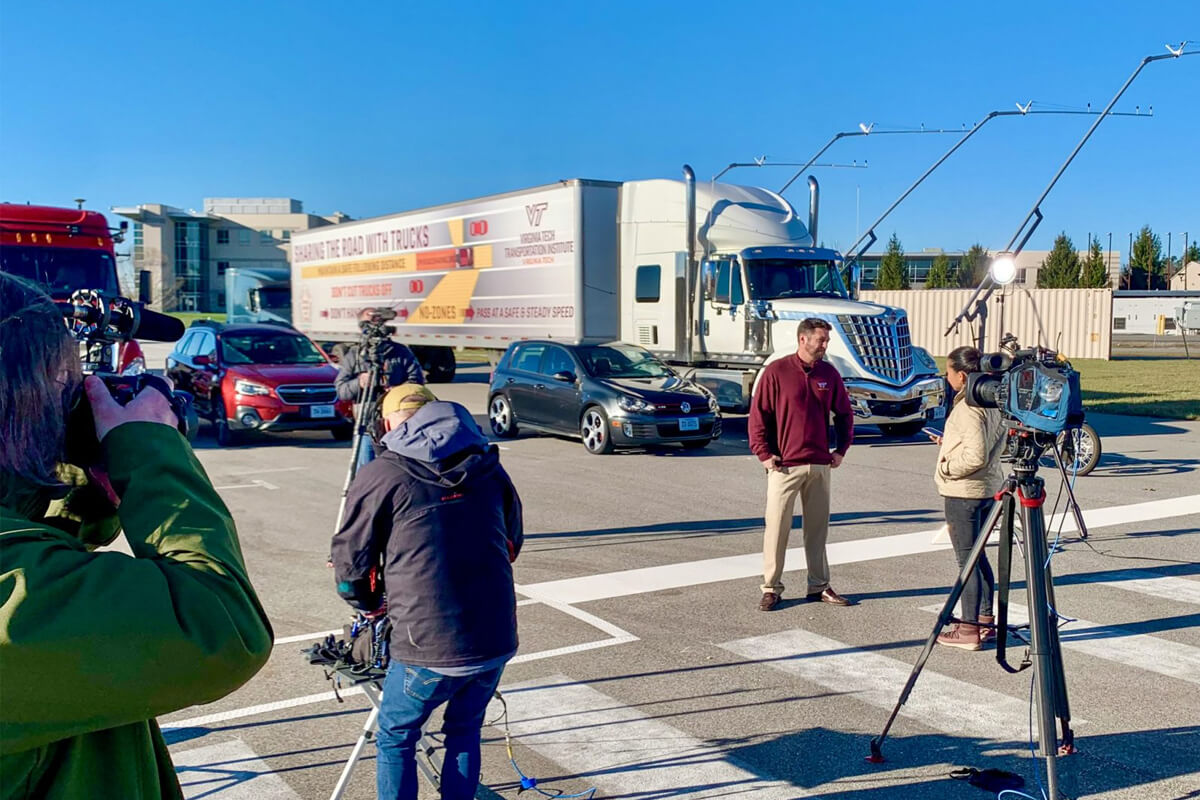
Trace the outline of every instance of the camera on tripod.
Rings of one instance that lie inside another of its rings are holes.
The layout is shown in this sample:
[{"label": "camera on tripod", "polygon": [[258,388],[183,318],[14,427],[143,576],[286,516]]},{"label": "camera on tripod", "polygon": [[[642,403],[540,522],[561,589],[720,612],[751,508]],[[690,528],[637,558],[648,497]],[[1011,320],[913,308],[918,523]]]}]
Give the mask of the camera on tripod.
[{"label": "camera on tripod", "polygon": [[[190,393],[174,390],[164,378],[147,373],[117,374],[117,344],[135,338],[172,342],[184,334],[184,326],[178,319],[145,309],[141,304],[124,297],[107,295],[95,290],[78,290],[66,301],[57,301],[71,335],[83,346],[82,367],[84,373],[99,377],[118,404],[125,405],[144,389],[152,387],[166,397],[178,421],[177,428],[190,442],[195,438],[198,422]],[[85,467],[100,462],[100,452],[90,406],[81,384],[72,399],[67,420],[66,461]]]},{"label": "camera on tripod", "polygon": [[1084,420],[1079,374],[1059,353],[1040,347],[1021,351],[1015,337],[1008,335],[1001,342],[1002,352],[986,354],[981,358],[981,371],[967,375],[966,403],[979,408],[997,408],[1017,429],[1037,434],[1048,434],[1052,440],[1065,430],[1080,427]]},{"label": "camera on tripod", "polygon": [[368,308],[363,311],[359,324],[361,335],[358,350],[362,364],[368,367],[381,365],[383,361],[380,350],[395,332],[394,326],[385,324],[397,317],[396,311],[386,308]]}]

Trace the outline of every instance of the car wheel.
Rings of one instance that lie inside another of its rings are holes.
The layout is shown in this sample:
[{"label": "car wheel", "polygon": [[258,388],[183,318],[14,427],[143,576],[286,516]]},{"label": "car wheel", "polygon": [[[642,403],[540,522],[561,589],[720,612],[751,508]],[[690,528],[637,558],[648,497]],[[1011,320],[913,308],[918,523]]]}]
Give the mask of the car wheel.
[{"label": "car wheel", "polygon": [[581,420],[580,433],[584,445],[588,452],[597,455],[610,453],[613,448],[607,415],[599,406],[589,406],[585,411]]},{"label": "car wheel", "polygon": [[1102,454],[1102,448],[1099,436],[1091,425],[1084,422],[1081,428],[1064,431],[1058,436],[1057,443],[1061,452],[1063,464],[1068,474],[1083,476],[1089,474],[1098,463]]},{"label": "car wheel", "polygon": [[339,442],[350,441],[354,435],[354,427],[351,425],[344,425],[331,429],[331,434],[334,439]]},{"label": "car wheel", "polygon": [[227,418],[222,400],[219,399],[213,403],[214,415],[214,421],[216,428],[216,438],[218,445],[225,447],[236,446],[240,441],[240,437],[238,433],[230,428]]},{"label": "car wheel", "polygon": [[700,440],[693,440],[685,441],[681,443],[685,450],[697,450],[705,448],[711,443],[712,439],[704,439]]},{"label": "car wheel", "polygon": [[883,434],[887,436],[901,438],[909,438],[920,432],[926,424],[924,419],[919,419],[906,422],[893,424],[882,424],[879,426]]},{"label": "car wheel", "polygon": [[518,430],[511,404],[505,395],[499,393],[493,396],[489,404],[489,409],[488,413],[490,426],[495,436],[503,438],[510,438],[516,435]]}]

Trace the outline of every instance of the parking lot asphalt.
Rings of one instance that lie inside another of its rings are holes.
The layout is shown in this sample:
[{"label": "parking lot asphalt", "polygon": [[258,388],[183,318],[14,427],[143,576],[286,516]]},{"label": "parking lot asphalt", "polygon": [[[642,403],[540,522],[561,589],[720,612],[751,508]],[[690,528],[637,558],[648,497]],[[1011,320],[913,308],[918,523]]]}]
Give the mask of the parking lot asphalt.
[{"label": "parking lot asphalt", "polygon": [[[790,552],[784,602],[770,614],[758,611],[765,480],[747,447],[744,418],[727,419],[723,438],[704,451],[664,448],[596,457],[568,438],[523,435],[497,444],[525,504],[526,545],[517,565],[521,648],[502,681],[517,765],[548,791],[570,794],[596,787],[596,797],[941,798],[983,796],[946,774],[957,766],[994,767],[1020,773],[1034,796],[1041,765],[1029,757],[1030,670],[1010,676],[996,664],[992,649],[977,654],[937,647],[884,747],[885,764],[865,763],[869,740],[881,730],[955,576],[954,557],[939,535],[944,515],[931,479],[935,446],[925,442],[888,440],[866,427],[834,476],[830,549],[834,587],[859,603],[849,609],[803,602],[802,550]],[[1069,522],[1050,528],[1062,547],[1053,559],[1058,611],[1073,621],[1062,628],[1063,654],[1079,753],[1059,760],[1061,786],[1071,797],[1194,798],[1200,774],[1200,422],[1094,416],[1106,452],[1097,471],[1074,482],[1091,534],[1083,542]],[[182,710],[161,719],[188,796],[224,799],[328,798],[362,728],[369,704],[359,692],[334,696],[320,668],[307,665],[298,651],[349,621],[348,608],[336,597],[325,561],[350,450],[322,432],[264,437],[231,449],[218,449],[206,425],[194,447],[234,515],[251,575],[273,622],[278,642],[269,665],[242,689],[216,703]],[[483,797],[515,797],[521,787],[498,723],[484,728]],[[465,366],[454,384],[434,386],[440,396],[463,403],[484,423],[487,367]],[[374,751],[368,745],[348,786],[347,798],[374,797]],[[1062,512],[1059,478],[1047,467],[1048,512]]]}]

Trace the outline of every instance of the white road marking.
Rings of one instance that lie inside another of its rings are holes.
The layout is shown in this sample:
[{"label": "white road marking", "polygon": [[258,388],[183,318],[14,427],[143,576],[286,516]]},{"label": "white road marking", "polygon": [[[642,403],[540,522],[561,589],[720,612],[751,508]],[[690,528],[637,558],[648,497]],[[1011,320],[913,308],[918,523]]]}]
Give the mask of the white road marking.
[{"label": "white road marking", "polygon": [[[599,574],[526,585],[524,592],[541,599],[573,604],[757,576],[762,573],[762,555],[754,553]],[[927,530],[911,533],[828,544],[827,554],[830,564],[851,563],[946,550],[951,545],[932,541],[938,530]],[[1200,494],[1123,506],[1094,509],[1085,512],[1085,523],[1092,529],[1173,517],[1200,514]],[[803,547],[787,550],[788,572],[805,568]],[[1075,531],[1074,520],[1060,515],[1052,520],[1048,529],[1056,530],[1061,518],[1064,533]]]},{"label": "white road marking", "polygon": [[343,629],[336,629],[334,630],[324,631],[307,634],[303,634],[280,638],[277,638],[274,643],[276,646],[289,643],[320,640],[329,635],[337,635],[342,633]]},{"label": "white road marking", "polygon": [[250,471],[233,472],[227,473],[231,476],[244,476],[283,472],[298,471],[303,471],[309,468],[302,466],[295,466],[293,467],[286,467],[254,470]]},{"label": "white road marking", "polygon": [[[335,700],[337,696],[333,691],[309,695],[221,712],[167,722],[160,722],[160,727],[164,730],[208,726],[225,721],[263,714],[321,702]],[[338,692],[343,698],[360,694],[364,691],[356,686]]]},{"label": "white road marking", "polygon": [[[1062,648],[1085,653],[1091,656],[1160,674],[1200,685],[1200,648],[1144,634],[1116,625],[1103,625],[1080,618],[1059,628],[1059,637]],[[1025,624],[1029,620],[1025,606],[1009,605],[1009,616],[1011,624]],[[937,613],[941,611],[941,605],[921,607],[922,611]]]},{"label": "white road marking", "polygon": [[[911,671],[912,665],[803,630],[788,631],[738,640],[718,645],[723,649],[787,674],[851,696],[871,705],[889,710],[894,706]],[[946,676],[926,669],[899,714],[925,726],[948,734],[968,736],[990,741],[1022,741],[1028,738],[1028,701]]]},{"label": "white road marking", "polygon": [[1174,577],[1162,576],[1147,570],[1126,570],[1101,576],[1089,575],[1075,575],[1069,576],[1072,580],[1103,585],[1169,600],[1194,604],[1200,604],[1200,581]]},{"label": "white road marking", "polygon": [[732,762],[720,744],[703,741],[663,722],[649,718],[605,694],[560,675],[504,687],[501,691],[520,692],[518,701],[510,700],[510,727],[518,742],[548,759],[573,778],[555,782],[555,788],[575,793],[595,784],[599,796],[707,798],[749,796],[766,800],[812,797],[805,789],[787,782],[765,778]]},{"label": "white road marking", "polygon": [[277,490],[279,487],[266,481],[256,479],[248,483],[242,484],[235,484],[213,487],[218,491],[238,489],[254,488],[258,488],[270,490]]},{"label": "white road marking", "polygon": [[222,800],[300,800],[300,796],[277,774],[240,738],[213,745],[181,750],[172,750],[171,755],[185,798],[213,797]]}]

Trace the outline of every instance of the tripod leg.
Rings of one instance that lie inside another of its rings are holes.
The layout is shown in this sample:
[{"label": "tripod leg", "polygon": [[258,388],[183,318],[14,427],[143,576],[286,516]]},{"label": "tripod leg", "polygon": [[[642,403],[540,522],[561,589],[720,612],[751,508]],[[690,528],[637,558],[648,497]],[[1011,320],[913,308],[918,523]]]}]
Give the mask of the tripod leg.
[{"label": "tripod leg", "polygon": [[896,705],[893,709],[880,735],[870,742],[870,754],[866,759],[873,763],[879,763],[883,761],[881,746],[897,716],[901,707],[906,703],[924,666],[928,659],[944,626],[951,621],[955,607],[968,580],[972,577],[980,558],[993,530],[999,521],[1002,507],[1000,503],[995,503],[985,522],[981,534],[976,541],[946,600],[930,635],[907,680]]},{"label": "tripod leg", "polygon": [[1068,497],[1068,503],[1077,526],[1080,538],[1086,540],[1088,537],[1088,533],[1081,509],[1075,497],[1072,486],[1072,482],[1067,472],[1056,444],[1052,449],[1056,463],[1063,480],[1063,485],[1066,489]]},{"label": "tripod leg", "polygon": [[331,795],[329,800],[340,800],[344,795],[354,769],[367,744],[374,740],[377,729],[377,724],[381,699],[381,690],[373,684],[364,685],[364,692],[372,704],[372,708],[364,724],[363,732],[358,739]]},{"label": "tripod leg", "polygon": [[359,453],[364,436],[368,436],[368,416],[372,411],[376,397],[376,387],[378,379],[378,366],[373,366],[369,373],[368,384],[356,413],[355,426],[355,433],[351,443],[351,459],[340,497],[339,506],[334,529],[335,536],[340,531],[344,515],[349,488],[358,470]]},{"label": "tripod leg", "polygon": [[[1070,723],[1071,718],[1058,625],[1054,614],[1051,615],[1049,630],[1052,653],[1051,661],[1054,667],[1054,683],[1056,704],[1055,711],[1062,733],[1061,743],[1058,749],[1058,755],[1067,755],[1075,753],[1074,738]],[[1055,597],[1052,573],[1048,565],[1044,571],[1045,586],[1050,608],[1057,610],[1057,605]]]},{"label": "tripod leg", "polygon": [[1039,750],[1046,763],[1048,797],[1057,800],[1058,796],[1056,759],[1058,750],[1055,713],[1058,707],[1056,674],[1061,673],[1061,661],[1054,660],[1060,655],[1052,643],[1051,629],[1057,626],[1049,607],[1046,566],[1048,551],[1042,506],[1044,499],[1043,481],[1035,476],[1028,476],[1020,482],[1023,532],[1024,530],[1027,596],[1031,634],[1031,652],[1035,669]]},{"label": "tripod leg", "polygon": [[1028,662],[1014,668],[1009,665],[1006,658],[1007,648],[1009,594],[1011,585],[1012,553],[1014,537],[1015,503],[1014,491],[1008,490],[1000,502],[1004,504],[1004,519],[999,546],[996,581],[997,585],[996,634],[996,660],[1008,673],[1016,673],[1028,667]]}]

